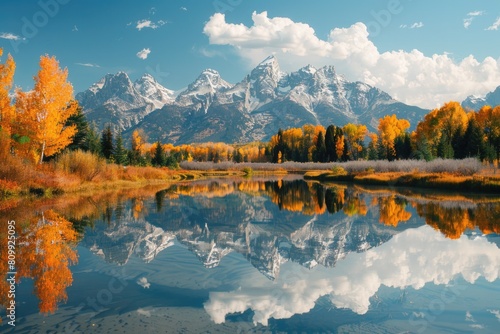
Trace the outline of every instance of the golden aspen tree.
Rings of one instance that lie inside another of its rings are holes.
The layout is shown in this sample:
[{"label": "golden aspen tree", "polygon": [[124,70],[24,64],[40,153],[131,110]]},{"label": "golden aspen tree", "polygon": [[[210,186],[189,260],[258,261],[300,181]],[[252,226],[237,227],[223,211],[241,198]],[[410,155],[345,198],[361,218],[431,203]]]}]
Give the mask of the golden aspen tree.
[{"label": "golden aspen tree", "polygon": [[[362,151],[363,147],[362,145],[364,138],[368,132],[367,127],[363,125],[359,125],[348,123],[343,128],[343,132],[346,140],[349,158],[351,160],[357,160]],[[342,147],[342,151],[344,149],[342,140],[342,144],[338,143]],[[340,151],[340,146],[339,146],[337,151]]]},{"label": "golden aspen tree", "polygon": [[403,119],[398,119],[394,113],[393,115],[384,117],[379,120],[378,130],[381,141],[381,143],[386,150],[387,156],[391,155],[395,155],[395,151],[394,142],[397,137],[405,133],[405,132],[410,126],[409,120]]},{"label": "golden aspen tree", "polygon": [[[14,119],[15,111],[14,106],[11,104],[11,100],[9,94],[12,88],[13,78],[15,70],[15,63],[12,57],[9,54],[5,64],[0,63],[0,159],[5,159],[10,150],[12,133],[11,131],[12,123]],[[0,48],[0,57],[1,57],[4,49]]]},{"label": "golden aspen tree", "polygon": [[40,60],[40,69],[35,79],[35,85],[32,91],[25,93],[18,91],[16,98],[16,111],[17,123],[22,135],[29,137],[30,141],[25,148],[17,147],[21,152],[36,161],[42,162],[45,157],[51,156],[59,152],[71,143],[76,131],[76,126],[66,126],[67,119],[77,112],[78,105],[73,99],[73,86],[67,81],[68,73],[67,69],[60,69],[58,61],[54,57],[42,56]]},{"label": "golden aspen tree", "polygon": [[449,149],[452,145],[451,142],[453,137],[457,131],[465,131],[468,124],[468,118],[466,113],[459,103],[454,101],[444,104],[440,109],[434,109],[424,117],[424,120],[418,123],[415,136],[416,144],[426,141],[430,148],[433,156],[438,156],[438,147],[440,143]]}]

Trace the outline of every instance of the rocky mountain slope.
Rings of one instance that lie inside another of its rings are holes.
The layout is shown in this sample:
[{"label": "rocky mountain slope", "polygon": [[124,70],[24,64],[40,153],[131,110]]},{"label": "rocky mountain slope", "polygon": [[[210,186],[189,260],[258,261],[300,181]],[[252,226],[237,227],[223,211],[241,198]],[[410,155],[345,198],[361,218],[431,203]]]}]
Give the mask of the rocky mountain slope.
[{"label": "rocky mountain slope", "polygon": [[475,95],[472,95],[468,97],[462,102],[462,106],[467,109],[478,111],[482,106],[488,105],[493,107],[499,105],[500,105],[500,86],[493,91],[489,93],[484,97]]},{"label": "rocky mountain slope", "polygon": [[413,127],[429,110],[409,106],[395,100],[385,92],[361,82],[350,82],[336,72],[333,66],[327,66],[317,69],[310,65],[288,74],[281,71],[277,59],[270,55],[237,84],[233,85],[223,80],[217,71],[210,69],[204,70],[197,79],[178,95],[163,87],[147,74],[133,84],[126,73],[109,74],[77,97],[89,120],[95,121],[101,129],[109,122],[127,133],[140,128],[148,135],[149,141],[180,143],[219,141],[231,143],[267,140],[281,128],[298,127],[308,123],[325,125],[334,124],[342,126],[349,122],[365,124],[373,131],[377,127],[378,119],[386,115],[395,114],[399,117],[409,119]]}]

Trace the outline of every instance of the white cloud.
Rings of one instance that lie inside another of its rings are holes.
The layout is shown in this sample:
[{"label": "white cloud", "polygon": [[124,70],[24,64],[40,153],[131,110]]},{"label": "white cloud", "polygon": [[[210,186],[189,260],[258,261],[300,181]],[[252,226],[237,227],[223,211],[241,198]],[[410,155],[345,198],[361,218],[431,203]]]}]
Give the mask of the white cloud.
[{"label": "white cloud", "polygon": [[74,64],[87,67],[91,67],[100,68],[100,66],[96,64],[86,63],[76,63]]},{"label": "white cloud", "polygon": [[407,28],[412,29],[418,29],[423,27],[424,26],[423,22],[416,22],[410,25],[404,24],[400,25],[400,28],[405,29]]},{"label": "white cloud", "polygon": [[7,33],[4,32],[0,33],[0,38],[4,39],[13,40],[19,40],[23,39],[21,37],[11,33]]},{"label": "white cloud", "polygon": [[494,23],[490,26],[487,28],[485,29],[488,30],[495,30],[495,31],[499,29],[500,25],[500,17],[498,17]]},{"label": "white cloud", "polygon": [[[215,323],[223,323],[227,314],[244,312],[250,308],[254,313],[253,322],[267,325],[269,318],[282,319],[309,312],[320,297],[327,296],[336,308],[347,308],[359,314],[364,314],[370,309],[370,300],[378,291],[381,286],[403,289],[409,287],[420,289],[431,282],[437,285],[446,285],[446,292],[459,297],[467,287],[466,283],[449,284],[461,275],[467,282],[472,283],[481,277],[491,283],[500,277],[500,250],[497,245],[488,241],[486,237],[478,237],[473,239],[463,236],[456,240],[450,240],[428,225],[417,228],[407,230],[395,236],[385,244],[360,254],[350,254],[333,269],[318,266],[309,270],[292,263],[285,263],[281,268],[280,276],[273,282],[260,283],[240,282],[238,290],[227,292],[211,292],[204,308]],[[417,319],[423,314],[414,314]]]},{"label": "white cloud", "polygon": [[208,58],[219,57],[221,57],[225,59],[225,54],[220,51],[217,50],[204,48],[205,47],[197,48],[193,47],[193,51],[199,52],[202,55]]},{"label": "white cloud", "polygon": [[136,29],[140,30],[139,31],[145,28],[156,29],[166,24],[168,22],[161,20],[154,22],[150,20],[144,19],[145,20],[141,20],[137,21],[136,25]]},{"label": "white cloud", "polygon": [[181,10],[185,11],[189,10],[185,7],[180,7]]},{"label": "white cloud", "polygon": [[[450,100],[462,100],[470,94],[485,94],[500,85],[500,61],[489,57],[480,62],[471,55],[460,61],[456,61],[445,54],[436,54],[428,56],[415,49],[409,52],[400,50],[389,51],[381,53],[370,39],[367,27],[364,23],[359,22],[347,28],[333,28],[325,41],[317,37],[313,28],[305,23],[295,22],[285,17],[268,18],[267,12],[252,14],[253,25],[248,27],[243,24],[226,23],[224,14],[218,13],[214,14],[205,25],[204,31],[212,45],[231,45],[248,62],[249,68],[254,66],[271,54],[275,54],[284,70],[293,71],[308,64],[316,66],[333,65],[351,81],[360,80],[386,91],[395,98],[409,104],[430,108],[434,108]],[[417,21],[415,28],[424,25]]]},{"label": "white cloud", "polygon": [[149,54],[150,54],[151,50],[148,48],[144,48],[144,49],[140,51],[136,54],[138,58],[143,59],[143,60],[147,59]]},{"label": "white cloud", "polygon": [[472,24],[473,18],[474,17],[470,17],[463,20],[464,23],[463,24],[465,29],[468,29],[471,24]]},{"label": "white cloud", "polygon": [[137,282],[137,284],[143,287],[144,288],[149,288],[151,284],[148,281],[146,277],[144,277],[140,278]]},{"label": "white cloud", "polygon": [[484,15],[483,14],[486,12],[482,11],[472,11],[474,12],[470,12],[466,15],[468,16],[472,16],[472,17]]},{"label": "white cloud", "polygon": [[472,23],[475,17],[480,16],[481,16],[486,12],[482,11],[474,11],[468,13],[466,18],[463,20],[463,24],[465,29],[468,29]]}]

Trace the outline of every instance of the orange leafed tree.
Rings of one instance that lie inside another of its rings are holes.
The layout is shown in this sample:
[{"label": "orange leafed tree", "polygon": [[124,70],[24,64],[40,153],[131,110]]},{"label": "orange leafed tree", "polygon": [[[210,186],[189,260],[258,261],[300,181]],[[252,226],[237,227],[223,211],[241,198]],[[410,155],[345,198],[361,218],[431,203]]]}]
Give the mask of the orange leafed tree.
[{"label": "orange leafed tree", "polygon": [[437,148],[440,141],[451,147],[452,136],[459,130],[463,132],[467,128],[468,118],[466,113],[458,102],[453,102],[453,101],[443,105],[441,108],[433,110],[424,117],[424,120],[418,123],[414,138],[416,142],[421,142],[425,139],[428,143],[432,151],[433,156],[437,156]]},{"label": "orange leafed tree", "polygon": [[395,151],[394,142],[397,137],[405,133],[405,132],[410,126],[409,120],[403,119],[398,119],[394,113],[392,116],[386,116],[379,120],[378,130],[382,145],[386,148],[386,151],[390,154],[394,155]]},{"label": "orange leafed tree", "polygon": [[[5,63],[5,64],[0,63],[0,159],[5,159],[9,152],[11,144],[11,139],[12,131],[11,133],[12,124],[14,120],[15,110],[11,103],[11,100],[9,94],[12,88],[13,78],[15,70],[15,63],[12,57],[9,55]],[[1,57],[4,49],[0,48],[0,57]]]},{"label": "orange leafed tree", "polygon": [[61,70],[55,57],[42,56],[40,60],[40,69],[35,79],[35,85],[33,90],[29,92],[17,91],[16,102],[17,130],[19,134],[30,138],[29,143],[20,144],[16,147],[19,154],[41,163],[44,157],[51,156],[59,152],[71,143],[76,131],[76,126],[65,126],[66,122],[69,117],[77,112],[78,105],[73,99],[73,87],[67,80],[68,73],[67,69]]},{"label": "orange leafed tree", "polygon": [[[343,128],[344,135],[347,143],[348,152],[349,158],[353,160],[357,160],[362,150],[362,143],[365,137],[368,132],[366,126],[360,124],[356,124],[348,123]],[[336,142],[337,155],[340,157],[342,156],[344,148],[344,140]]]},{"label": "orange leafed tree", "polygon": [[146,143],[144,139],[143,140],[144,135],[137,130],[133,130],[135,131],[132,134],[132,138],[131,147],[133,152],[139,156],[144,154],[146,150]]}]

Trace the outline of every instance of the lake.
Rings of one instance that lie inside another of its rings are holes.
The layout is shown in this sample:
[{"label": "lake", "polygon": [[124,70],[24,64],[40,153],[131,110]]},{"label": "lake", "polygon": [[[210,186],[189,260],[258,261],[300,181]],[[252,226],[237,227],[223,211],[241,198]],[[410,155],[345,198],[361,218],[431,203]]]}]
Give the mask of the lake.
[{"label": "lake", "polygon": [[[16,266],[17,271],[15,328],[9,325],[3,308],[1,331],[21,333],[212,333],[282,332],[347,333],[495,333],[500,329],[500,198],[489,196],[306,182],[295,176],[204,180],[100,194],[27,201],[15,200],[3,202],[0,207],[3,221],[15,220],[17,233]],[[7,273],[6,227],[2,232],[1,269]],[[9,286],[3,281],[0,287],[4,299]]]}]

